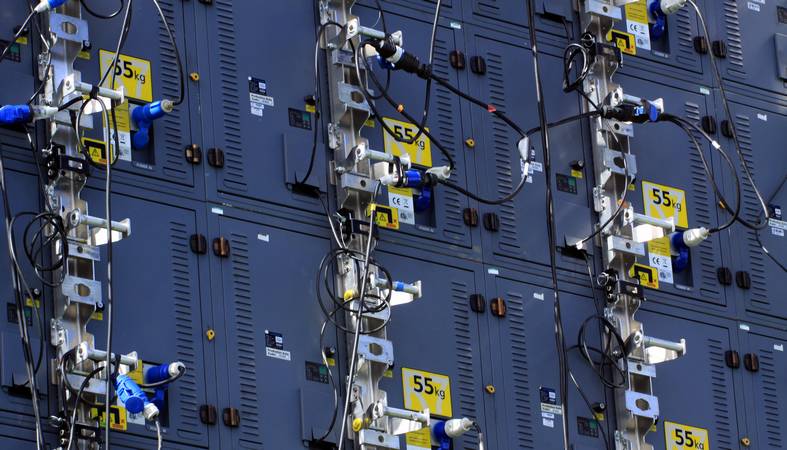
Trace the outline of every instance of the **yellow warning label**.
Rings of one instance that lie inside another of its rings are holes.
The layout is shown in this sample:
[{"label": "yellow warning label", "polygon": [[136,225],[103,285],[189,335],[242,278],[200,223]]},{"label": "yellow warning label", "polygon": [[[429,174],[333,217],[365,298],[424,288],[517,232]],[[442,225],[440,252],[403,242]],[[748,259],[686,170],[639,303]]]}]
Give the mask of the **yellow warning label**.
[{"label": "yellow warning label", "polygon": [[26,306],[31,307],[40,308],[41,304],[40,300],[36,299],[35,301],[32,299],[28,297],[27,299],[26,297]]},{"label": "yellow warning label", "polygon": [[[125,89],[125,93],[128,98],[139,100],[145,102],[153,102],[152,73],[150,61],[120,54],[115,71],[116,80],[114,89],[122,85]],[[100,50],[99,54],[100,58],[100,65],[101,77],[105,73],[108,68],[112,66],[115,54],[105,50]],[[104,86],[109,86],[113,75],[110,73]]]},{"label": "yellow warning label", "polygon": [[78,53],[78,58],[86,60],[90,60],[91,59],[91,55],[89,51],[83,50]]},{"label": "yellow warning label", "polygon": [[135,370],[128,372],[128,376],[138,384],[144,384],[144,362],[140,360]]},{"label": "yellow warning label", "polygon": [[[110,408],[110,428],[117,431],[127,431],[127,410],[121,406],[111,405]],[[105,410],[103,406],[99,408],[91,408],[90,413],[92,418],[99,418],[100,427],[104,428],[106,423],[105,418]]]},{"label": "yellow warning label", "polygon": [[432,415],[450,418],[452,415],[452,408],[450,388],[450,379],[448,376],[422,371],[406,368],[402,368],[402,377],[404,400],[404,406],[407,410],[418,411],[428,408]]},{"label": "yellow warning label", "polygon": [[432,449],[430,428],[426,427],[428,428],[423,428],[417,431],[411,432],[406,434],[406,445],[408,450],[428,450]]},{"label": "yellow warning label", "polygon": [[571,176],[572,176],[578,179],[582,179],[584,176],[583,172],[579,170],[572,169],[571,172]]},{"label": "yellow warning label", "polygon": [[653,289],[658,289],[659,285],[658,270],[652,267],[637,263],[629,269],[629,276],[639,280],[641,285]]},{"label": "yellow warning label", "polygon": [[[409,154],[412,163],[419,166],[428,167],[432,167],[431,146],[430,140],[423,134],[412,144],[407,144],[402,142],[398,142],[395,137],[383,130],[385,151],[396,156],[400,156],[405,153]],[[388,118],[383,118],[384,123],[394,132],[399,139],[411,139],[418,134],[418,127],[412,124]]]},{"label": "yellow warning label", "polygon": [[375,213],[374,221],[377,226],[388,229],[397,230],[399,229],[399,215],[397,209],[388,206],[376,204],[370,204],[369,208],[367,208],[367,216],[369,216],[372,209],[374,209]]},{"label": "yellow warning label", "polygon": [[632,34],[613,29],[608,32],[606,37],[609,42],[615,43],[618,48],[624,53],[635,56],[637,54],[636,47],[636,37]]},{"label": "yellow warning label", "polygon": [[686,202],[686,194],[683,190],[646,181],[642,181],[643,198],[643,202],[645,209],[645,214],[649,216],[661,219],[665,219],[673,218],[676,226],[682,228],[688,228],[688,208]]},{"label": "yellow warning label", "polygon": [[647,9],[647,4],[646,0],[640,0],[634,3],[630,3],[625,6],[626,16],[627,20],[647,24],[649,20]]},{"label": "yellow warning label", "polygon": [[647,243],[648,249],[649,254],[652,254],[666,256],[671,256],[671,247],[669,237],[665,237],[661,238],[652,240]]},{"label": "yellow warning label", "polygon": [[88,138],[82,138],[82,144],[90,156],[91,159],[94,163],[102,165],[106,165],[107,161],[106,143],[103,141],[96,140]]},{"label": "yellow warning label", "polygon": [[364,122],[364,126],[371,128],[375,128],[376,126],[376,121],[373,119],[368,119]]},{"label": "yellow warning label", "polygon": [[316,113],[316,105],[306,104],[304,109],[308,112],[311,113]]},{"label": "yellow warning label", "polygon": [[20,36],[22,37],[17,38],[15,42],[22,45],[27,45],[28,43],[28,38],[24,36]]},{"label": "yellow warning label", "polygon": [[667,450],[710,450],[709,434],[707,429],[698,428],[666,421],[664,426],[666,446]]}]

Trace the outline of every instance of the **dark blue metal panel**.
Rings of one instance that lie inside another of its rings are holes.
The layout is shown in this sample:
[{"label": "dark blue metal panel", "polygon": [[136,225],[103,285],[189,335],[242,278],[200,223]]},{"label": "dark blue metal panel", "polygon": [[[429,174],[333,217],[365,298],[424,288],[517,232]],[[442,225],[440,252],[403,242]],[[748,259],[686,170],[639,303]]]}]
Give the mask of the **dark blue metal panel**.
[{"label": "dark blue metal panel", "polygon": [[[538,126],[532,57],[524,43],[516,46],[506,36],[475,28],[467,30],[468,54],[485,58],[487,74],[470,74],[471,93],[490,102],[508,115],[524,130]],[[499,206],[480,205],[479,215],[496,214],[501,224],[499,231],[482,229],[486,257],[500,264],[521,264],[525,261],[549,265],[547,234],[545,183],[540,135],[535,134],[530,142],[536,163],[524,188],[514,200]],[[574,122],[550,131],[553,173],[571,180],[574,189],[558,189],[556,181],[552,180],[557,222],[556,244],[560,247],[564,247],[567,238],[580,239],[590,234],[592,217],[589,207],[588,180],[592,173],[586,168],[572,175],[572,162],[583,162],[588,168],[590,159],[584,144],[582,122]],[[510,192],[515,188],[522,176],[521,165],[517,148],[519,135],[485,111],[475,108],[473,114],[473,135],[478,144],[474,151],[478,175],[478,190],[485,198],[497,198]],[[542,59],[548,119],[554,121],[580,114],[577,95],[562,93],[562,65],[560,60],[544,53]],[[584,262],[559,256],[561,267],[584,271]]]},{"label": "dark blue metal panel", "polygon": [[[557,397],[555,403],[560,404],[559,372],[554,337],[554,294],[551,290],[524,282],[523,277],[517,273],[507,272],[500,275],[487,275],[487,298],[499,297],[505,301],[508,309],[506,317],[501,318],[488,315],[487,320],[493,348],[497,349],[499,359],[494,368],[494,384],[497,390],[493,398],[497,440],[490,448],[509,449],[563,449],[561,414],[555,414],[549,400],[542,400],[542,394],[554,393]],[[560,292],[567,347],[573,346],[581,324],[586,318],[596,314],[592,299],[575,294]],[[593,414],[569,380],[569,427],[575,448],[598,449],[604,448],[601,431],[597,437],[577,433],[578,418],[592,419]],[[569,367],[590,403],[609,402],[599,379],[576,351],[569,351]],[[597,326],[591,324],[588,330],[588,344],[598,346]],[[612,437],[604,421],[607,438]]]},{"label": "dark blue metal panel", "polygon": [[756,358],[758,365],[756,372],[753,368],[743,367],[743,375],[750,383],[747,393],[751,400],[747,408],[750,426],[750,438],[752,442],[751,446],[760,449],[784,449],[787,437],[785,433],[783,421],[787,402],[787,392],[784,388],[784,380],[787,376],[787,357],[784,352],[786,339],[783,333],[776,332],[762,328],[750,333],[742,333],[742,341],[741,353],[742,357]]},{"label": "dark blue metal panel", "polygon": [[787,35],[787,2],[780,0],[765,2],[758,2],[742,0],[725,0],[715,8],[710,8],[708,19],[715,29],[713,39],[725,43],[727,48],[727,57],[719,61],[723,75],[726,79],[780,94],[787,94],[787,75],[783,72],[786,61],[778,58],[777,41]]},{"label": "dark blue metal panel", "polygon": [[[649,42],[650,50],[645,44],[647,40],[637,40],[636,56],[623,54],[625,72],[630,67],[647,71],[664,72],[668,71],[684,77],[689,72],[693,73],[693,78],[700,77],[704,70],[702,57],[694,48],[694,38],[702,34],[698,19],[695,10],[688,5],[676,13],[666,17],[666,28],[663,35],[659,36],[648,29]],[[641,28],[638,16],[630,11],[639,11],[638,7],[629,5],[623,8],[624,20],[617,22],[614,29],[636,35],[636,31]],[[704,5],[706,1],[696,1],[703,12],[707,16]],[[655,20],[652,14],[648,14],[650,24],[654,24]],[[643,0],[649,6],[656,0]],[[711,2],[713,6],[709,9],[715,10],[716,5]]]},{"label": "dark blue metal panel", "polygon": [[709,319],[703,314],[693,314],[676,310],[677,315],[642,311],[636,316],[644,325],[644,330],[647,335],[674,341],[685,338],[687,342],[687,354],[681,358],[657,365],[653,388],[659,399],[660,419],[656,429],[647,440],[659,450],[673,448],[665,444],[664,422],[668,421],[708,430],[711,448],[730,449],[737,448],[743,425],[739,426],[736,414],[741,405],[737,404],[736,391],[743,388],[737,374],[725,364],[725,352],[738,349],[734,322]]},{"label": "dark blue metal panel", "polygon": [[[2,70],[0,70],[0,85],[4,87],[0,91],[0,105],[13,104],[22,104],[28,101],[36,89],[35,81],[34,50],[31,42],[37,41],[37,37],[31,39],[35,32],[33,26],[28,26],[28,31],[23,33],[19,41],[12,45],[2,63]],[[7,45],[29,12],[25,3],[21,2],[10,2],[4,6],[0,12],[0,52]],[[22,132],[5,128],[0,128],[0,140],[5,144],[13,144],[18,147],[25,149],[25,153],[29,154],[27,141]]]},{"label": "dark blue metal panel", "polygon": [[[759,239],[773,257],[782,264],[786,264],[787,244],[784,227],[784,207],[787,203],[787,186],[783,186],[787,156],[783,150],[784,130],[787,125],[787,108],[756,101],[732,94],[730,104],[743,155],[752,173],[756,184],[767,203],[782,210],[782,219],[759,231]],[[727,235],[734,249],[736,258],[729,266],[734,276],[739,272],[747,274],[751,279],[751,288],[745,289],[735,283],[733,288],[741,299],[746,310],[765,317],[787,319],[787,307],[781,299],[787,286],[787,279],[783,270],[762,250],[756,233],[736,224]],[[762,209],[753,189],[746,180],[739,165],[739,173],[742,189],[742,216],[751,222],[759,222],[762,217]],[[737,163],[732,140],[722,136],[720,141]],[[720,118],[724,117],[722,104],[717,99],[717,110]]]},{"label": "dark blue metal panel", "polygon": [[[147,149],[131,149],[131,162],[119,161],[116,165],[116,179],[135,185],[198,197],[202,191],[202,165],[193,165],[186,160],[184,153],[186,146],[193,144],[201,145],[201,136],[198,129],[192,131],[192,122],[198,120],[200,112],[199,101],[190,87],[194,85],[188,78],[198,48],[193,45],[193,6],[189,3],[170,0],[162,0],[160,4],[174,33],[183,62],[186,79],[183,105],[175,107],[175,111],[156,121],[153,126],[152,142]],[[163,26],[152,2],[134,3],[132,29],[121,53],[128,56],[150,61],[152,79],[146,79],[144,83],[152,83],[152,100],[174,99],[178,96],[179,80],[174,50],[170,44]],[[122,14],[111,20],[97,19],[85,14],[84,18],[88,21],[91,41],[89,56],[83,53],[77,60],[75,67],[82,72],[83,81],[96,84],[103,74],[100,68],[100,50],[114,52],[123,18]],[[94,130],[85,130],[85,136],[103,141],[101,114],[95,114],[94,118]],[[129,102],[131,109],[145,102],[131,98]],[[132,125],[132,136],[136,127]]]},{"label": "dark blue metal panel", "polygon": [[[718,218],[715,198],[698,156],[686,134],[679,128],[670,123],[638,125],[634,127],[634,137],[631,141],[632,151],[636,156],[638,175],[635,190],[629,192],[628,199],[634,206],[636,212],[644,212],[644,196],[651,194],[643,192],[643,183],[653,183],[686,191],[686,205],[682,205],[688,212],[688,227],[710,227],[718,225]],[[718,235],[712,235],[708,240],[691,250],[690,266],[682,272],[674,271],[674,283],[660,282],[659,291],[649,294],[655,298],[663,298],[663,293],[686,297],[692,302],[700,301],[721,306],[727,305],[724,287],[719,284],[716,272],[731,257],[723,252],[723,245]],[[617,79],[631,95],[649,99],[663,98],[666,111],[698,123],[702,117],[708,114],[707,96],[631,77],[622,76]],[[719,158],[717,154],[712,154],[706,142],[700,141],[710,165]],[[717,175],[718,182],[722,184],[723,176]],[[641,263],[650,264],[643,257]]]},{"label": "dark blue metal panel", "polygon": [[[505,27],[518,32],[523,32],[522,28],[528,25],[528,9],[527,2],[521,1],[481,0],[464,0],[463,6],[465,22],[483,25],[488,28],[499,30]],[[536,25],[537,30],[544,31],[562,36],[566,36],[567,28],[573,28],[575,15],[571,0],[535,0],[537,18]]]},{"label": "dark blue metal panel", "polygon": [[[397,242],[410,242],[420,246],[425,244],[413,238],[423,238],[440,243],[433,246],[440,248],[448,244],[469,248],[473,247],[477,242],[463,219],[463,210],[471,206],[468,198],[459,193],[438,185],[434,190],[433,201],[429,208],[421,212],[416,212],[413,224],[400,223],[400,231],[382,231],[382,239]],[[472,158],[465,155],[474,151],[464,143],[462,117],[460,99],[434,82],[427,126],[457,162],[451,180],[464,188],[472,184],[474,173],[471,166]],[[463,46],[461,35],[458,31],[441,26],[436,37],[434,61],[434,72],[456,86],[469,70],[459,71],[449,65],[449,53],[456,49],[462,50]],[[425,81],[413,75],[393,71],[390,92],[392,98],[404,105],[414,118],[421,119],[424,103]],[[386,19],[389,30],[404,30],[405,48],[424,61],[428,60],[431,23],[409,19],[388,13]],[[363,130],[362,135],[369,139],[371,148],[381,151],[385,150],[386,131],[378,124]],[[382,98],[375,103],[383,117],[407,122]],[[431,157],[433,166],[447,165],[448,161],[431,142]],[[373,24],[376,12],[366,8],[356,8],[362,23]],[[388,192],[383,188],[382,203],[389,204]],[[377,70],[378,77],[384,83],[385,77],[382,70]]]},{"label": "dark blue metal panel", "polygon": [[[246,219],[228,217],[237,213],[227,210],[225,215],[212,215],[212,235],[225,237],[230,242],[230,256],[221,260],[214,256],[214,268],[220,275],[224,296],[216,301],[223,301],[224,327],[218,332],[226,344],[226,359],[218,360],[220,389],[224,390],[219,408],[233,407],[240,411],[240,427],[225,430],[223,446],[234,449],[287,448],[300,448],[304,441],[320,435],[327,429],[333,410],[333,392],[330,385],[306,380],[306,362],[321,363],[319,336],[323,316],[318,304],[314,287],[317,268],[329,247],[326,230],[298,226],[291,222],[258,222],[259,218],[245,214],[237,215]],[[334,330],[329,327],[323,344],[336,347]],[[341,385],[343,380],[333,367],[336,384]],[[278,348],[273,341],[277,335],[282,339]]]},{"label": "dark blue metal panel", "polygon": [[[395,279],[407,282],[418,280],[423,282],[423,297],[412,303],[394,307],[388,337],[394,344],[395,366],[392,371],[392,378],[383,380],[380,387],[387,392],[389,406],[403,407],[403,367],[443,375],[450,377],[453,417],[470,417],[478,420],[488,437],[494,424],[485,408],[484,379],[483,368],[494,362],[486,338],[486,330],[479,325],[479,317],[483,322],[483,315],[479,315],[470,309],[470,296],[474,294],[484,294],[480,264],[465,263],[447,258],[415,259],[379,252],[376,259],[389,270]],[[455,449],[476,449],[478,444],[476,435],[472,433],[453,443]]]},{"label": "dark blue metal panel", "polygon": [[[210,68],[211,106],[204,116],[203,126],[214,136],[206,146],[223,150],[225,157],[224,168],[207,167],[207,184],[211,199],[232,197],[232,202],[270,202],[313,211],[322,211],[319,200],[293,193],[292,184],[305,176],[309,165],[313,139],[313,128],[318,126],[314,114],[307,112],[306,97],[314,94],[313,60],[315,41],[315,3],[304,0],[269,3],[262,7],[253,2],[236,2],[220,0],[207,9],[207,55]],[[307,182],[325,192],[327,180],[327,160],[324,134],[321,129],[313,172]],[[267,106],[252,109],[251,95],[266,97]]]},{"label": "dark blue metal panel", "polygon": [[[208,392],[214,385],[213,367],[208,363],[212,358],[205,349],[205,332],[210,323],[204,310],[209,304],[203,295],[207,257],[195,254],[189,247],[192,234],[206,234],[205,207],[199,203],[180,200],[177,205],[154,201],[150,193],[135,193],[112,195],[112,209],[115,219],[131,218],[131,237],[113,244],[113,352],[125,353],[137,350],[140,360],[158,364],[181,360],[187,367],[187,373],[168,390],[167,409],[163,422],[168,440],[196,446],[206,446],[211,434],[208,427],[200,421],[199,407],[207,402]],[[88,188],[82,195],[91,204],[90,213],[100,217],[104,215],[104,192]],[[106,316],[104,311],[103,319],[88,322],[88,330],[96,335],[96,348],[105,348]],[[150,437],[153,424],[130,424],[127,433]],[[106,246],[101,246],[101,262],[96,263],[96,279],[106,280]],[[103,282],[103,298],[107,298],[107,284]]]},{"label": "dark blue metal panel", "polygon": [[[32,415],[32,408],[27,385],[28,379],[18,325],[16,319],[16,308],[13,289],[11,284],[12,268],[9,258],[5,223],[2,227],[3,238],[0,244],[0,274],[2,274],[2,306],[3,313],[0,328],[0,377],[2,385],[0,392],[0,410],[19,412]],[[42,306],[37,312],[28,305],[25,310],[33,355],[36,361],[42,354],[36,378],[37,387],[41,397],[40,410],[42,415],[46,415],[49,410],[47,403],[49,385],[47,376],[49,364],[48,349],[49,324],[45,316],[47,298],[38,298]],[[26,211],[39,211],[39,191],[36,178],[19,172],[6,169],[5,177],[13,215]],[[22,216],[14,227],[16,239],[16,248],[26,281],[32,290],[41,287],[31,270],[27,270],[28,265],[22,249],[22,235],[24,227],[30,217]]]}]

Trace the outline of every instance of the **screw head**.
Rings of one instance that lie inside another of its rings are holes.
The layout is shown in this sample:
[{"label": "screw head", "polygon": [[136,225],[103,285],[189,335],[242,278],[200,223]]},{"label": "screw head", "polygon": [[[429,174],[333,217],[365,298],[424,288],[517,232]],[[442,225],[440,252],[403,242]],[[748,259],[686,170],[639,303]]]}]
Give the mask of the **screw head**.
[{"label": "screw head", "polygon": [[200,76],[199,73],[195,72],[191,72],[189,76],[192,81],[196,82],[200,80]]}]

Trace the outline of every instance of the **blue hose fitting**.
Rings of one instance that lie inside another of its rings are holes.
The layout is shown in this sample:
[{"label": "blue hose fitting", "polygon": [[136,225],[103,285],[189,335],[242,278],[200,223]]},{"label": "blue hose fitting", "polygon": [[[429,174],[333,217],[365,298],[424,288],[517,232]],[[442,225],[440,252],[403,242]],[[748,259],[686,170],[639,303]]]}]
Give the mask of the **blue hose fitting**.
[{"label": "blue hose fitting", "polygon": [[434,437],[435,437],[439,444],[438,450],[449,450],[453,439],[446,434],[445,429],[446,422],[440,421],[435,424],[433,428]]},{"label": "blue hose fitting", "polygon": [[650,34],[653,39],[659,39],[664,36],[666,29],[666,13],[662,10],[660,1],[655,1],[649,5],[649,11],[655,19],[654,23],[650,24]]},{"label": "blue hose fitting", "polygon": [[118,375],[113,383],[119,399],[127,410],[134,414],[138,414],[144,411],[145,405],[149,402],[146,395],[135,381],[127,375]]},{"label": "blue hose fitting", "polygon": [[685,270],[689,266],[690,256],[689,248],[684,241],[684,232],[680,231],[671,235],[670,239],[671,247],[678,254],[672,256],[673,271],[679,273]]},{"label": "blue hose fitting", "polygon": [[33,110],[29,105],[23,104],[25,105],[6,105],[0,108],[0,125],[17,125],[30,122],[33,118]]},{"label": "blue hose fitting", "polygon": [[132,147],[137,150],[146,148],[150,141],[150,128],[154,121],[173,111],[174,105],[172,101],[168,100],[160,100],[135,108],[132,113],[132,119],[137,127],[137,130],[132,139]]},{"label": "blue hose fitting", "polygon": [[152,367],[149,368],[145,373],[145,383],[149,384],[162,382],[163,381],[168,380],[180,374],[187,369],[184,364],[180,362],[174,362],[172,363],[164,364]]}]

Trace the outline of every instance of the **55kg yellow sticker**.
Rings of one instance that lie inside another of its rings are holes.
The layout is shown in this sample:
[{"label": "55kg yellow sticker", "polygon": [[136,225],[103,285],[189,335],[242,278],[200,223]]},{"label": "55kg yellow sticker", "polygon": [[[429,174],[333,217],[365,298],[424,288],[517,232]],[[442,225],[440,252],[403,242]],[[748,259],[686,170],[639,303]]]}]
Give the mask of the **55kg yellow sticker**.
[{"label": "55kg yellow sticker", "polygon": [[[151,65],[149,61],[121,54],[119,57],[115,72],[116,79],[114,87],[123,86],[127,97],[133,99],[145,102],[153,102],[152,75]],[[101,49],[99,53],[100,59],[100,65],[101,77],[105,72],[112,65],[115,54]],[[108,85],[111,82],[112,74],[110,73],[104,85]]]},{"label": "55kg yellow sticker", "polygon": [[[423,133],[413,144],[407,144],[397,141],[395,137],[390,135],[387,131],[383,130],[385,151],[396,156],[400,156],[406,153],[409,155],[412,163],[424,167],[432,167],[431,146],[430,141]],[[401,139],[411,139],[417,135],[419,129],[414,125],[409,123],[387,118],[383,118],[384,123]]]},{"label": "55kg yellow sticker", "polygon": [[642,181],[643,197],[643,202],[646,215],[661,219],[665,219],[673,218],[676,226],[682,228],[688,228],[688,210],[686,202],[686,194],[683,190],[668,186],[656,184],[651,182]]},{"label": "55kg yellow sticker", "polygon": [[665,438],[667,450],[710,450],[709,434],[707,429],[698,428],[670,422],[665,422]]},{"label": "55kg yellow sticker", "polygon": [[404,398],[404,407],[409,410],[416,411],[420,411],[426,408],[430,409],[430,414],[442,417],[452,417],[452,408],[450,388],[450,379],[448,376],[422,371],[406,368],[402,368],[402,378]]}]

